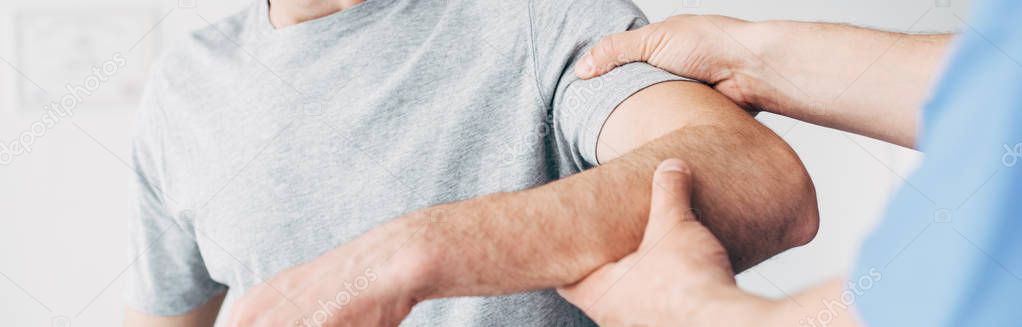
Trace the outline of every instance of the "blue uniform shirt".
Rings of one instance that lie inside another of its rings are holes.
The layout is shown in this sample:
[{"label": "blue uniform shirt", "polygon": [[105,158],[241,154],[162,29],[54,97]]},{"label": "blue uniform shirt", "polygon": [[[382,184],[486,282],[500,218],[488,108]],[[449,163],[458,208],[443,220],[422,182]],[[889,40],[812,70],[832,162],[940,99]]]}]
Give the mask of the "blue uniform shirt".
[{"label": "blue uniform shirt", "polygon": [[963,29],[956,48],[931,100],[925,107],[919,143],[925,156],[919,168],[894,197],[884,218],[864,244],[846,290],[837,305],[852,305],[864,322],[871,326],[1022,326],[1022,21],[1022,1],[1014,0],[978,1],[973,17]]}]

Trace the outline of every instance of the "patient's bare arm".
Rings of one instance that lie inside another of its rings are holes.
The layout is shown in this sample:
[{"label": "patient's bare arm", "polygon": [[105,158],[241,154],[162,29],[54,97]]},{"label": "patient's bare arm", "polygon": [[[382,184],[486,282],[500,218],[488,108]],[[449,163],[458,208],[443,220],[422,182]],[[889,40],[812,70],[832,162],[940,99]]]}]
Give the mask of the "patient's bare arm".
[{"label": "patient's bare arm", "polygon": [[[532,190],[498,194],[420,210],[370,231],[355,240],[330,251],[309,263],[295,267],[248,291],[232,313],[228,326],[276,326],[315,319],[317,313],[328,309],[330,322],[342,325],[397,325],[417,303],[430,298],[502,294],[561,286],[577,282],[598,267],[636,250],[648,215],[651,177],[658,163],[667,158],[685,158],[696,177],[693,198],[696,208],[706,214],[704,223],[723,241],[737,270],[744,269],[790,247],[806,243],[815,235],[818,217],[813,185],[795,154],[782,140],[716,91],[704,85],[686,82],[666,82],[647,88],[624,102],[607,122],[599,138],[598,154],[604,165]],[[357,280],[367,281],[356,297],[341,298]],[[326,309],[322,303],[343,303]]]},{"label": "patient's bare arm", "polygon": [[696,209],[704,213],[705,224],[724,242],[736,270],[742,270],[788,248],[809,242],[816,233],[818,216],[814,186],[796,155],[780,138],[718,92],[698,83],[668,82],[652,86],[631,97],[616,110],[601,132],[598,153],[602,166],[532,190],[494,195],[425,210],[408,217],[405,223],[421,232],[412,239],[415,256],[432,258],[425,263],[428,285],[422,294],[423,298],[506,293],[564,285],[577,281],[596,268],[636,250],[648,215],[651,178],[658,163],[667,158],[684,158],[693,169]]}]

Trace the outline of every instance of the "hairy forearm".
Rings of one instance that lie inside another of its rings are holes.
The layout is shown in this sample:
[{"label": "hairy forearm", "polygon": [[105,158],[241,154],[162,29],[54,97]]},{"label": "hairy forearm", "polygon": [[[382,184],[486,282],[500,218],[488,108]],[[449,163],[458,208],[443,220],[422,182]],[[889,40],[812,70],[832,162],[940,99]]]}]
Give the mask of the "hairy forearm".
[{"label": "hairy forearm", "polygon": [[409,241],[430,259],[429,286],[423,298],[499,294],[566,285],[577,281],[602,264],[616,260],[633,251],[638,246],[648,213],[652,176],[658,163],[667,158],[682,158],[691,165],[695,179],[694,202],[710,229],[724,241],[736,269],[741,270],[785,249],[807,242],[815,232],[817,215],[812,184],[794,153],[775,135],[735,106],[720,113],[709,111],[701,114],[723,116],[686,126],[602,166],[538,188],[514,193],[504,193],[432,208],[415,213],[404,222],[419,232]]},{"label": "hairy forearm", "polygon": [[735,69],[736,78],[751,98],[750,102],[759,104],[767,110],[802,120],[876,138],[908,147],[913,147],[919,109],[924,102],[952,34],[920,35],[886,32],[837,24],[773,21],[749,24],[733,35],[755,54],[755,59]]}]

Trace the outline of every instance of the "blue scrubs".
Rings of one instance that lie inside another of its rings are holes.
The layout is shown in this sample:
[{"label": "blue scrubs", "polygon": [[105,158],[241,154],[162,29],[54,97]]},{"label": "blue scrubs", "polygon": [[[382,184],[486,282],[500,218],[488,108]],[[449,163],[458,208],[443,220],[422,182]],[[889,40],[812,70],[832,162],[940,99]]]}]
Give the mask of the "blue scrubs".
[{"label": "blue scrubs", "polygon": [[975,5],[972,19],[963,30],[954,52],[932,99],[925,107],[919,141],[925,157],[920,167],[894,197],[884,219],[864,244],[842,301],[853,306],[868,326],[1022,326],[1022,0],[980,1]]}]

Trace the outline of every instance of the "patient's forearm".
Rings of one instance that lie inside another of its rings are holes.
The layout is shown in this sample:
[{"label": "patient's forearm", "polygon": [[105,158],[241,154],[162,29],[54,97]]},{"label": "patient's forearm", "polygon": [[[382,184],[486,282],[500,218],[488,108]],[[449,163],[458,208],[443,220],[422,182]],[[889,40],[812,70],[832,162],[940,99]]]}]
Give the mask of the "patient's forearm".
[{"label": "patient's forearm", "polygon": [[749,101],[762,105],[764,109],[814,123],[876,138],[909,147],[914,146],[919,110],[924,102],[952,34],[916,35],[880,31],[835,24],[774,21],[752,24],[735,36],[753,52],[758,60],[733,70],[749,93],[754,98]]},{"label": "patient's forearm", "polygon": [[616,260],[633,251],[638,246],[648,213],[652,175],[658,163],[667,158],[682,158],[690,164],[696,177],[694,201],[697,209],[705,213],[706,223],[731,252],[735,269],[742,270],[783,250],[807,242],[815,233],[817,215],[813,187],[798,159],[780,139],[735,106],[718,113],[709,110],[705,115],[720,115],[708,123],[686,126],[618,159],[582,173],[532,190],[500,194],[432,208],[415,214],[410,223],[423,229],[412,241],[431,256],[430,286],[423,298],[499,294],[566,285],[577,281],[602,264]]}]

